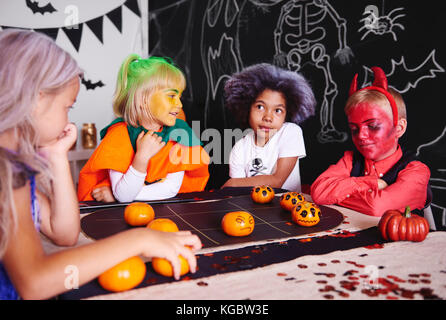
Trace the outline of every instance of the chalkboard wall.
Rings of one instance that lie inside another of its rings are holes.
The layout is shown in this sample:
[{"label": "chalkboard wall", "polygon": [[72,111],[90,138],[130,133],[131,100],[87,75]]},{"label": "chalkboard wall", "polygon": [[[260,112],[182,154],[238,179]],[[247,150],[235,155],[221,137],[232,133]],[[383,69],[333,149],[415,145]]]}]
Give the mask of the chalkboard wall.
[{"label": "chalkboard wall", "polygon": [[[300,165],[303,184],[310,185],[319,174],[341,157],[344,151],[352,146],[343,109],[351,79],[357,72],[359,85],[363,86],[372,80],[371,67],[380,66],[388,76],[389,84],[402,94],[407,106],[408,116],[408,130],[400,141],[404,148],[416,151],[432,171],[431,183],[434,194],[433,208],[441,219],[445,219],[446,195],[446,107],[444,100],[446,73],[446,47],[443,33],[446,28],[446,13],[440,1],[366,0],[170,0],[149,0],[149,51],[151,55],[168,56],[186,73],[188,86],[182,100],[189,124],[199,120],[199,133],[207,129],[214,128],[223,134],[224,129],[233,129],[238,126],[233,117],[224,107],[222,88],[230,75],[252,64],[266,62],[303,73],[311,83],[318,101],[316,115],[302,124],[307,153]],[[223,158],[210,166],[211,176],[207,189],[220,187],[228,177],[228,167]],[[211,156],[218,151],[210,150]],[[229,143],[229,149],[235,140]]]}]

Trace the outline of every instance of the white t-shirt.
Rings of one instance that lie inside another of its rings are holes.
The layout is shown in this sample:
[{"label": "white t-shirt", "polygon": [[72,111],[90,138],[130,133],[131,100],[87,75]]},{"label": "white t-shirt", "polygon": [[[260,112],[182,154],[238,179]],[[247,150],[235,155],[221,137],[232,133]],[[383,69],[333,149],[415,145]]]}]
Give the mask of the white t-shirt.
[{"label": "white t-shirt", "polygon": [[277,160],[286,157],[299,157],[294,168],[282,186],[283,189],[301,192],[301,185],[299,165],[299,159],[306,156],[305,146],[304,143],[302,130],[296,123],[285,122],[276,134],[262,147],[255,145],[254,131],[250,131],[245,137],[236,142],[230,154],[229,161],[229,165],[230,169],[229,174],[231,178],[244,178],[259,175],[269,175],[275,173]]}]

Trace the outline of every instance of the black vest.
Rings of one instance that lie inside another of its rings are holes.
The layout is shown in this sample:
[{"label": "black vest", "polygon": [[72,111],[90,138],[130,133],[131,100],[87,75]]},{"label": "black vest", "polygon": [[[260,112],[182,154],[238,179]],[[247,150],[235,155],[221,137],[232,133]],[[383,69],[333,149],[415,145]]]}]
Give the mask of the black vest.
[{"label": "black vest", "polygon": [[[409,151],[404,151],[402,156],[396,164],[385,173],[381,179],[383,180],[389,185],[393,184],[396,180],[399,172],[405,168],[410,162],[419,160],[414,153]],[[364,158],[357,150],[353,151],[353,156],[352,169],[350,173],[350,177],[357,177],[364,176]],[[427,194],[426,201],[425,205],[423,209],[429,206],[432,201],[432,193],[429,183],[427,186]],[[424,215],[417,210],[412,210],[419,214]]]}]

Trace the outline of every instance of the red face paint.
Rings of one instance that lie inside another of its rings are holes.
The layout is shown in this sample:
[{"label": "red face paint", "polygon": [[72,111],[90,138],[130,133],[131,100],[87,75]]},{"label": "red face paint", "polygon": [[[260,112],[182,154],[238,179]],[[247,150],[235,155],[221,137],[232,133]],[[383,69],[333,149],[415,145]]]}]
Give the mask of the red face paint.
[{"label": "red face paint", "polygon": [[386,113],[378,104],[364,102],[357,105],[350,109],[347,115],[349,124],[351,130],[353,142],[360,153],[367,159],[378,161],[386,158],[391,155],[397,150],[398,144],[398,139],[392,119],[388,113]]}]

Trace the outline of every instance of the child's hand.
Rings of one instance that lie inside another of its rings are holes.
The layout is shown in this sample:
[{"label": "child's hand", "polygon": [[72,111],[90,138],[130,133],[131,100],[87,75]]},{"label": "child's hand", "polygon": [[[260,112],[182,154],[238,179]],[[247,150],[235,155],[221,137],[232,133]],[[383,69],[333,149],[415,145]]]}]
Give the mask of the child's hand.
[{"label": "child's hand", "polygon": [[136,145],[137,149],[134,160],[132,164],[135,169],[141,172],[147,172],[147,164],[151,157],[152,157],[157,153],[165,146],[165,142],[163,142],[161,137],[156,134],[152,131],[148,131],[147,133],[141,132],[138,136],[136,141]]},{"label": "child's hand", "polygon": [[111,190],[111,187],[109,186],[102,186],[93,190],[91,194],[93,198],[97,201],[104,202],[114,202],[116,201]]},{"label": "child's hand", "polygon": [[196,273],[196,258],[193,252],[201,248],[202,246],[200,239],[189,231],[169,232],[165,232],[147,229],[150,233],[151,239],[147,243],[147,249],[142,253],[149,258],[155,257],[164,258],[172,263],[174,277],[177,281],[180,277],[181,264],[178,256],[181,255],[187,260],[192,273]]},{"label": "child's hand", "polygon": [[71,147],[75,142],[77,138],[77,127],[72,123],[68,123],[59,137],[53,142],[49,144],[44,146],[40,146],[39,150],[47,159],[51,159],[53,157],[59,157],[62,155],[66,155]]},{"label": "child's hand", "polygon": [[383,180],[382,179],[378,179],[378,190],[382,190],[386,188],[388,186],[386,182]]}]

